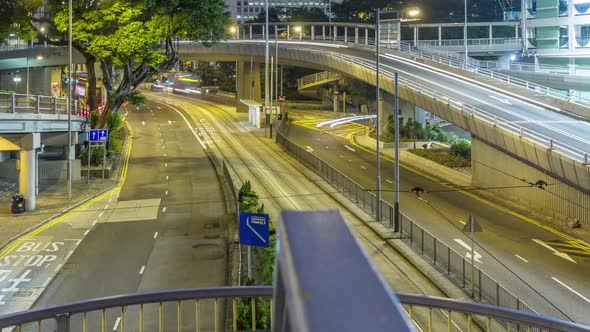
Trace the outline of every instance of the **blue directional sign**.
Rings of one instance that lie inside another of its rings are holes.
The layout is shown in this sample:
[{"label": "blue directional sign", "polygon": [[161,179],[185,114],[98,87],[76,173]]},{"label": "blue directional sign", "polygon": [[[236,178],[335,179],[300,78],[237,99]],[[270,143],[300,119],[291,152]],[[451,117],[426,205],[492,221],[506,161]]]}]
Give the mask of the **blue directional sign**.
[{"label": "blue directional sign", "polygon": [[240,212],[240,226],[239,228],[240,244],[247,245],[265,247],[269,247],[269,219],[268,214],[263,214]]},{"label": "blue directional sign", "polygon": [[106,142],[108,138],[108,129],[92,129],[90,130],[89,141],[92,142]]}]

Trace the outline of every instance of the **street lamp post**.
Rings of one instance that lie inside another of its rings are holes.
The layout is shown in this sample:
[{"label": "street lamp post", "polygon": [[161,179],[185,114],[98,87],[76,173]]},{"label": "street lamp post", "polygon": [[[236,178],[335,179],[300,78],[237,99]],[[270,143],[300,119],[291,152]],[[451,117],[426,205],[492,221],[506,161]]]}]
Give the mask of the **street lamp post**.
[{"label": "street lamp post", "polygon": [[376,176],[376,220],[381,221],[381,176],[380,153],[380,114],[381,110],[380,95],[380,34],[380,10],[378,7],[376,14],[377,19],[376,24],[375,42],[376,48],[376,106],[376,119],[375,123],[376,127],[376,169],[377,167]]},{"label": "street lamp post", "polygon": [[270,95],[269,86],[269,56],[270,58],[269,49],[269,0],[265,0],[265,101],[264,105],[265,127],[265,134],[266,132],[266,127],[267,123],[266,121],[267,117],[267,113],[269,105],[269,93]]},{"label": "street lamp post", "polygon": [[465,63],[465,67],[467,67],[468,59],[468,53],[467,34],[467,22],[468,24],[467,15],[467,0],[464,0],[464,43]]},{"label": "street lamp post", "polygon": [[71,146],[72,142],[71,133],[71,116],[72,94],[72,69],[73,65],[72,44],[72,16],[73,18],[72,0],[69,0],[69,15],[68,48],[69,53],[68,82],[67,114],[68,124],[68,135],[67,142],[68,140],[67,153],[67,172],[66,176],[67,184],[67,190],[68,200],[71,200],[72,196],[72,166],[71,155],[72,151]]},{"label": "street lamp post", "polygon": [[21,80],[22,79],[18,76],[16,76],[13,79],[14,84],[15,82],[15,91],[18,92],[18,84]]}]

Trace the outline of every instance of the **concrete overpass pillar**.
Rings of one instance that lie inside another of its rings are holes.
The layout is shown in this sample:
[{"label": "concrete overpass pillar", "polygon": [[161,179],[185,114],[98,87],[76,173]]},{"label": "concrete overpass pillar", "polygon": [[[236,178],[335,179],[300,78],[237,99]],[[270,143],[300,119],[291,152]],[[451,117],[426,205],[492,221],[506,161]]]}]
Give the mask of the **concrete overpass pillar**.
[{"label": "concrete overpass pillar", "polygon": [[368,45],[368,43],[369,29],[367,28],[365,28],[365,45]]},{"label": "concrete overpass pillar", "polygon": [[244,109],[243,110],[238,100],[243,99],[255,100],[260,101],[261,97],[260,64],[252,62],[246,62],[242,61],[238,63],[238,72],[236,84],[237,84],[237,98],[238,102],[237,111],[247,111],[247,106],[243,105]]},{"label": "concrete overpass pillar", "polygon": [[413,30],[414,43],[414,47],[417,47],[418,37],[418,28],[416,27],[414,27]]},{"label": "concrete overpass pillar", "polygon": [[355,27],[355,44],[358,44],[359,38],[359,28],[357,27]]},{"label": "concrete overpass pillar", "polygon": [[442,26],[439,25],[438,28],[438,45],[441,46],[442,46]]},{"label": "concrete overpass pillar", "polygon": [[323,26],[322,27],[322,36],[323,40],[326,40],[325,28],[327,27]]},{"label": "concrete overpass pillar", "polygon": [[315,26],[312,25],[311,28],[311,40],[315,40]]},{"label": "concrete overpass pillar", "polygon": [[348,42],[348,29],[345,25],[344,30],[344,41],[347,42]]},{"label": "concrete overpass pillar", "polygon": [[490,24],[488,28],[488,35],[489,41],[489,45],[492,45],[493,43],[493,26]]},{"label": "concrete overpass pillar", "polygon": [[35,186],[36,184],[36,166],[35,149],[30,150],[20,150],[20,161],[19,184],[19,192],[24,196],[25,202],[25,207],[26,211],[34,211],[36,204]]}]

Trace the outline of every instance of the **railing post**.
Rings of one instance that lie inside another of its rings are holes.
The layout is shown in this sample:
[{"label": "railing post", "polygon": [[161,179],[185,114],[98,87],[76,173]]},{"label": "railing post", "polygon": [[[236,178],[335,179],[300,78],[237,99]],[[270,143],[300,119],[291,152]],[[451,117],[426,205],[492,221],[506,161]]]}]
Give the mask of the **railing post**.
[{"label": "railing post", "polygon": [[447,247],[447,274],[450,275],[451,271],[451,260],[450,247]]},{"label": "railing post", "polygon": [[56,317],[56,327],[57,332],[69,332],[70,330],[70,315],[68,314],[64,314]]},{"label": "railing post", "polygon": [[496,299],[495,303],[497,307],[498,306],[500,305],[500,298],[499,294],[500,290],[500,286],[496,281]]},{"label": "railing post", "polygon": [[584,156],[584,164],[587,165],[589,164],[589,157],[588,153],[585,153]]},{"label": "railing post", "polygon": [[434,264],[436,267],[437,261],[437,242],[436,238],[433,237],[433,249],[434,253],[433,258]]},{"label": "railing post", "polygon": [[348,29],[345,25],[344,27],[344,41],[347,42],[348,42]]},{"label": "railing post", "polygon": [[359,32],[359,28],[357,27],[355,27],[355,38],[354,40],[355,44],[358,44],[359,38],[358,34]]},{"label": "railing post", "polygon": [[40,95],[37,95],[36,98],[36,113],[40,113]]},{"label": "railing post", "polygon": [[465,259],[462,259],[462,287],[464,288],[466,286],[465,269]]},{"label": "railing post", "polygon": [[333,40],[336,41],[337,39],[337,30],[338,32],[337,26],[335,26],[333,27],[334,31],[333,36],[334,36]]},{"label": "railing post", "polygon": [[313,24],[311,27],[311,40],[315,40],[315,27]]},{"label": "railing post", "polygon": [[326,38],[326,32],[325,34],[326,27],[324,24],[322,27],[322,38],[325,42]]},{"label": "railing post", "polygon": [[58,99],[55,97],[53,98],[54,102],[53,108],[54,114],[58,114]]},{"label": "railing post", "polygon": [[553,144],[553,139],[550,139],[549,142],[549,149],[552,150],[553,150],[553,146],[554,142]]},{"label": "railing post", "polygon": [[365,28],[365,45],[368,45],[368,32],[369,32],[368,28]]},{"label": "railing post", "polygon": [[250,25],[249,28],[249,39],[252,39],[253,29],[252,25]]},{"label": "railing post", "polygon": [[13,94],[11,94],[11,111],[12,113],[16,113],[16,96],[13,92]]}]

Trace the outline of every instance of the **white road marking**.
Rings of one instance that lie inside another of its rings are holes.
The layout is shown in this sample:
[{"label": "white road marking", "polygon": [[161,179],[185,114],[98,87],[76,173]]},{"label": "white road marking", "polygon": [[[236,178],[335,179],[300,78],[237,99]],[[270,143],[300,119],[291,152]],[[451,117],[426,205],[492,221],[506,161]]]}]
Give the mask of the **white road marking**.
[{"label": "white road marking", "polygon": [[139,107],[136,107],[136,110],[139,110]]},{"label": "white road marking", "polygon": [[99,218],[103,216],[104,212],[105,211],[101,212],[100,212],[98,216]]},{"label": "white road marking", "polygon": [[107,205],[109,204],[105,205],[104,210],[108,209],[109,205]]},{"label": "white road marking", "polygon": [[167,154],[166,153],[162,156],[167,157]]},{"label": "white road marking", "polygon": [[115,331],[116,331],[120,322],[121,318],[122,317],[117,317],[116,321],[115,322],[114,326],[112,330]]},{"label": "white road marking", "polygon": [[[468,251],[465,256],[467,257],[465,258],[471,259],[471,250],[472,250],[471,246],[470,246],[462,240],[460,239],[454,239],[454,240]],[[474,251],[475,256],[474,259],[476,261],[481,264],[483,263],[479,260],[483,257],[476,251]]]},{"label": "white road marking", "polygon": [[165,192],[165,195],[169,195],[167,194],[169,193],[167,189]]},{"label": "white road marking", "polygon": [[554,277],[551,278],[569,290],[583,299],[587,302],[590,303],[590,299],[587,298],[575,290],[564,283],[558,279]]},{"label": "white road marking", "polygon": [[110,202],[108,203],[112,202],[112,198],[109,198],[108,202]]},{"label": "white road marking", "polygon": [[158,235],[158,231],[157,233],[156,231],[153,238],[156,239]]},{"label": "white road marking", "polygon": [[534,242],[550,250],[557,256],[570,261],[574,263],[578,263],[573,259],[566,253],[559,252],[559,251],[549,245],[538,239],[532,239]]},{"label": "white road marking", "polygon": [[92,224],[92,226],[96,226],[94,225],[96,224],[98,220],[94,220]]},{"label": "white road marking", "polygon": [[161,139],[161,142],[163,142],[163,139]]},{"label": "white road marking", "polygon": [[164,147],[166,146],[162,145],[162,149],[166,148]]},{"label": "white road marking", "polygon": [[166,207],[163,207],[162,212],[166,212]]},{"label": "white road marking", "polygon": [[362,165],[360,166],[362,169],[366,169],[366,167]]},{"label": "white road marking", "polygon": [[56,272],[58,272],[60,268],[61,268],[63,264],[59,263],[61,264],[56,265],[58,266],[53,270]]},{"label": "white road marking", "polygon": [[391,183],[389,184],[393,184],[393,182],[391,180],[387,179],[386,178],[386,182]]},{"label": "white road marking", "polygon": [[166,162],[164,165],[166,168],[168,166]]},{"label": "white road marking", "polygon": [[465,225],[466,223],[466,222],[462,220],[458,220],[461,224]]},{"label": "white road marking", "polygon": [[141,124],[145,126],[145,121],[140,122],[143,123]]},{"label": "white road marking", "polygon": [[42,285],[42,287],[46,287],[49,283],[51,280],[51,278],[47,278],[46,280]]},{"label": "white road marking", "polygon": [[145,265],[143,265],[140,270],[139,273],[141,275],[143,275],[145,269]]},{"label": "white road marking", "polygon": [[330,146],[325,146],[326,149],[330,148],[328,147]]},{"label": "white road marking", "polygon": [[347,145],[345,145],[345,149],[346,148],[351,151],[354,152],[355,152],[355,149],[352,148]]},{"label": "white road marking", "polygon": [[343,155],[339,155],[339,157],[344,158],[344,156]]},{"label": "white road marking", "polygon": [[84,232],[84,236],[86,236],[90,231],[91,230],[87,230]]},{"label": "white road marking", "polygon": [[313,152],[315,150],[309,146],[306,146],[306,150],[309,152]]},{"label": "white road marking", "polygon": [[516,254],[515,253],[515,257],[516,257],[521,260],[525,262],[525,263],[529,263],[527,262],[529,261],[520,256]]},{"label": "white road marking", "polygon": [[169,176],[166,176],[166,180],[170,179],[169,178]]},{"label": "white road marking", "polygon": [[172,121],[170,120],[167,121],[169,122],[167,123],[172,124]]},{"label": "white road marking", "polygon": [[3,305],[7,303],[2,301],[2,300],[4,297],[4,295],[0,295],[0,305]]},{"label": "white road marking", "polygon": [[510,105],[512,105],[512,103],[511,103],[507,100],[493,96],[494,95],[489,95],[489,97],[497,100],[503,103]]},{"label": "white road marking", "polygon": [[158,106],[156,108],[159,110],[162,108]]}]

